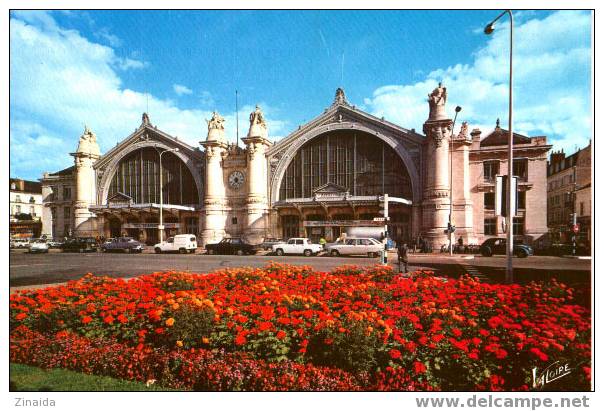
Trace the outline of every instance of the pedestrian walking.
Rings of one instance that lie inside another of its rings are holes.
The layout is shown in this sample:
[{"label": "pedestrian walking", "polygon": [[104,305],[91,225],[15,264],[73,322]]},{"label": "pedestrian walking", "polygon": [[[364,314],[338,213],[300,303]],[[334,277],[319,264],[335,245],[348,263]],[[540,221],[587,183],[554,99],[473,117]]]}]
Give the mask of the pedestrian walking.
[{"label": "pedestrian walking", "polygon": [[399,272],[400,271],[401,271],[401,264],[405,265],[404,266],[404,271],[401,272],[408,273],[408,251],[407,244],[402,242],[403,241],[399,241],[398,248]]}]

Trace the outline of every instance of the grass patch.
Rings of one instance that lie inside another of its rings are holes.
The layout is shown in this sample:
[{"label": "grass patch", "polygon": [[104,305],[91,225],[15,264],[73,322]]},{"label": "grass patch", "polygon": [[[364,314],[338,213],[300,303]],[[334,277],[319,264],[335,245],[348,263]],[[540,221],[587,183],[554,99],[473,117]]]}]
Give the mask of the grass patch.
[{"label": "grass patch", "polygon": [[109,377],[84,374],[64,369],[45,369],[14,363],[10,363],[10,391],[38,391],[42,392],[57,391],[173,391],[154,385],[148,387],[142,383],[122,380]]}]

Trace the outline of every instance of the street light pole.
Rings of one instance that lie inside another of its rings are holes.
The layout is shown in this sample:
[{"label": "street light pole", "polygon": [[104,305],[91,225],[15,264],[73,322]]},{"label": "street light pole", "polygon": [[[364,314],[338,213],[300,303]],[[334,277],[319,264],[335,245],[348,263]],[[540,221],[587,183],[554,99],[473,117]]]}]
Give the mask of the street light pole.
[{"label": "street light pole", "polygon": [[158,225],[160,243],[163,242],[164,225],[163,224],[163,181],[162,158],[162,154],[169,152],[175,152],[179,151],[179,148],[172,148],[174,149],[169,149],[159,152],[159,172],[160,198],[159,221],[159,227]]},{"label": "street light pole", "polygon": [[490,23],[484,29],[485,34],[490,35],[494,30],[495,22],[507,13],[510,21],[509,54],[509,106],[508,127],[509,131],[508,146],[508,171],[507,188],[508,192],[507,197],[507,233],[507,246],[506,255],[507,259],[506,278],[506,283],[513,283],[513,264],[512,260],[513,254],[513,217],[512,213],[513,207],[512,185],[513,171],[513,133],[512,129],[513,113],[513,62],[512,58],[513,54],[513,16],[511,10],[506,10],[501,13]]},{"label": "street light pole", "polygon": [[453,161],[452,157],[453,153],[453,143],[454,129],[458,113],[463,109],[459,106],[456,106],[454,119],[452,125],[450,141],[449,149],[450,165],[449,181],[450,183],[450,205],[448,226],[449,236],[449,247],[450,255],[453,256],[453,237],[454,235],[452,231],[452,222],[453,200],[453,184],[452,179],[453,175],[452,168]]}]

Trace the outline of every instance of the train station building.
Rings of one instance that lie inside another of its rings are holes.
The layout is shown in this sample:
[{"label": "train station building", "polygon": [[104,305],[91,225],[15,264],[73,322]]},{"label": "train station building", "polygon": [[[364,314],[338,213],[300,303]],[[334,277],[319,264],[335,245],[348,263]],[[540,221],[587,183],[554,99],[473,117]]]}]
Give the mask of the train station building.
[{"label": "train station building", "polygon": [[[503,220],[494,213],[495,176],[507,173],[507,132],[496,123],[495,129],[487,135],[463,122],[453,133],[453,120],[446,115],[447,91],[441,84],[427,96],[427,119],[421,132],[403,127],[365,112],[349,103],[342,88],[337,90],[333,102],[317,117],[277,142],[272,142],[264,115],[258,106],[249,116],[249,129],[241,147],[228,142],[222,116],[214,113],[198,146],[191,146],[161,130],[145,113],[135,131],[106,153],[100,153],[96,135],[86,127],[73,154],[74,165],[64,170],[45,174],[41,180],[44,200],[43,233],[53,237],[72,235],[113,237],[126,234],[150,244],[158,241],[160,208],[166,235],[181,233],[197,234],[202,244],[218,241],[227,236],[240,236],[255,244],[267,237],[287,238],[297,236],[333,240],[348,228],[380,225],[373,219],[380,216],[380,199],[385,193],[402,201],[390,204],[388,229],[393,238],[411,242],[420,236],[435,248],[448,242],[446,231],[451,209],[457,237],[467,244],[476,244],[488,237],[504,235]],[[544,136],[530,137],[514,134],[514,174],[519,177],[519,210],[514,222],[514,233],[526,242],[533,242],[547,233],[546,208],[547,153],[551,147]],[[160,155],[162,173],[160,186]]]}]

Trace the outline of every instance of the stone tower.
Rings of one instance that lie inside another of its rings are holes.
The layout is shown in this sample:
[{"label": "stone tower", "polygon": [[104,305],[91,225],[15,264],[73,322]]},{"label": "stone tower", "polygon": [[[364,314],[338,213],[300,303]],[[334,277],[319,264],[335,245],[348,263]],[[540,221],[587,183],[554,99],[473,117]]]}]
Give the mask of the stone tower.
[{"label": "stone tower", "polygon": [[226,203],[225,187],[222,166],[223,157],[226,155],[227,145],[224,128],[224,118],[214,111],[212,118],[208,122],[208,133],[206,141],[199,143],[205,147],[206,162],[204,208],[203,219],[204,221],[201,241],[203,245],[220,241],[226,235],[225,226],[227,216],[225,211]]},{"label": "stone tower", "polygon": [[96,232],[95,220],[91,218],[95,215],[89,211],[89,206],[96,203],[95,198],[96,190],[94,164],[100,157],[100,150],[96,139],[96,135],[86,126],[84,132],[80,137],[78,146],[76,152],[71,154],[74,158],[75,167],[76,183],[74,210],[74,233],[78,236],[89,236]]},{"label": "stone tower", "polygon": [[423,231],[426,239],[435,249],[441,245],[448,243],[447,226],[449,219],[450,196],[449,161],[449,150],[452,128],[452,120],[447,117],[445,110],[447,95],[446,89],[440,82],[438,86],[428,96],[428,100],[430,111],[428,120],[424,123],[423,130],[427,138],[425,179],[422,208],[423,222]]},{"label": "stone tower", "polygon": [[246,205],[247,211],[247,218],[244,232],[247,240],[252,243],[260,243],[266,235],[268,212],[269,208],[268,201],[268,167],[266,155],[266,150],[271,144],[268,138],[268,132],[266,123],[262,112],[257,105],[255,111],[250,114],[250,128],[247,136],[241,140],[246,144],[248,159],[248,185]]}]

